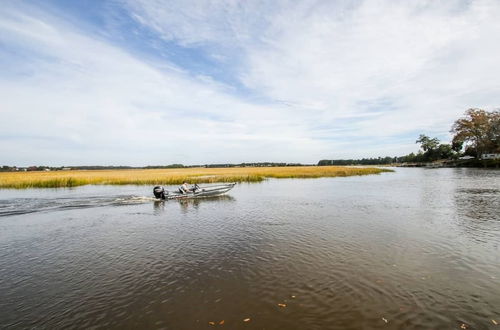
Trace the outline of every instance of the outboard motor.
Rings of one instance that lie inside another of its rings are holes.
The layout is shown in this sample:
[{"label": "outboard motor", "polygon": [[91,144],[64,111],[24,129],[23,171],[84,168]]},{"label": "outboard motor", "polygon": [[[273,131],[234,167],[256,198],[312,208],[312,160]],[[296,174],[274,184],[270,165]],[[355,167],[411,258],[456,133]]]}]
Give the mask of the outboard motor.
[{"label": "outboard motor", "polygon": [[[163,187],[161,186],[155,186],[153,190],[153,195],[154,193],[155,198],[164,199],[165,199],[165,191]],[[168,195],[168,192],[167,193]]]}]

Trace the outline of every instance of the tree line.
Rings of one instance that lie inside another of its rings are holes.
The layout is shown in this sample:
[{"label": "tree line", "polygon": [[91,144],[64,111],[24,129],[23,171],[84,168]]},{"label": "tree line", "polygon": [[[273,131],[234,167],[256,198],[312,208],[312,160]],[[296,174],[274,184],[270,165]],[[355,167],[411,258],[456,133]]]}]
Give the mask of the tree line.
[{"label": "tree line", "polygon": [[196,167],[215,168],[242,167],[279,167],[302,166],[314,166],[309,164],[277,162],[256,162],[254,163],[231,163],[187,165],[180,164],[160,165],[150,165],[141,167],[127,166],[102,166],[98,165],[94,166],[61,166],[57,167],[49,166],[36,166],[22,167],[3,165],[5,166],[0,166],[0,172],[29,171],[51,171],[74,170],[113,170],[136,169],[167,169],[190,168]]},{"label": "tree line", "polygon": [[446,160],[457,159],[463,156],[469,156],[478,159],[483,155],[489,153],[496,154],[500,153],[500,110],[487,111],[476,108],[471,108],[465,112],[464,116],[453,123],[450,131],[453,135],[451,143],[440,143],[439,138],[432,138],[422,133],[415,142],[421,146],[418,152],[398,157],[386,157],[354,159],[320,160],[318,166],[335,165],[379,165],[397,163],[413,163],[430,162],[438,160]]}]

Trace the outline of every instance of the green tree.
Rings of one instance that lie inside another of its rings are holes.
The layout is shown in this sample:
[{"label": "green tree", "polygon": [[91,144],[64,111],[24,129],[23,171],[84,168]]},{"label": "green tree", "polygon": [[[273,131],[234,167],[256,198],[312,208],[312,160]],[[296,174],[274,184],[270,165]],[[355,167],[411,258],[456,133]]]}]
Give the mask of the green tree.
[{"label": "green tree", "polygon": [[422,133],[416,141],[416,143],[420,143],[420,147],[424,152],[422,156],[423,160],[426,161],[439,159],[439,139],[435,138],[431,138],[423,134]]},{"label": "green tree", "polygon": [[455,156],[455,154],[450,144],[441,144],[438,146],[437,153],[438,159],[449,159]]},{"label": "green tree", "polygon": [[451,146],[454,151],[458,153],[462,150],[463,146],[463,141],[453,140]]},{"label": "green tree", "polygon": [[457,150],[460,145],[459,151],[464,147],[470,153],[473,149],[479,158],[482,154],[490,152],[500,152],[500,111],[496,110],[489,112],[482,109],[472,108],[466,111],[464,117],[456,120],[452,127],[450,132],[454,134],[452,144]]},{"label": "green tree", "polygon": [[435,138],[431,138],[423,134],[422,133],[416,141],[417,144],[418,142],[421,146],[421,149],[425,152],[431,151],[436,150],[439,144],[439,139]]}]

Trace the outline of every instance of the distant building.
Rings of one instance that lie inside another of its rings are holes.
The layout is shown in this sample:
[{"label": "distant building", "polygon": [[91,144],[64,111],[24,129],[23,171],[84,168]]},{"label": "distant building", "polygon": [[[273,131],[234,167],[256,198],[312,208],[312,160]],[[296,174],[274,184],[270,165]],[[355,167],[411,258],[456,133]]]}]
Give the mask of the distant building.
[{"label": "distant building", "polygon": [[473,159],[476,157],[470,156],[463,156],[458,158],[461,160],[468,160]]},{"label": "distant building", "polygon": [[483,160],[490,159],[500,159],[500,153],[489,153],[487,154],[483,154],[481,155],[481,159],[485,159]]}]

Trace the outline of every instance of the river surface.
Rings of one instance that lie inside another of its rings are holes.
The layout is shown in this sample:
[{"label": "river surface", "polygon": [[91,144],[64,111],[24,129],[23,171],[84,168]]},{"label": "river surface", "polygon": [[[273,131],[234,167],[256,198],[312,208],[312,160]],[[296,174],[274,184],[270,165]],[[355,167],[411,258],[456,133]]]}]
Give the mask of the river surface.
[{"label": "river surface", "polygon": [[60,329],[64,328],[267,329],[500,329],[500,284],[500,171],[473,169],[400,169],[393,173],[361,177],[269,180],[262,183],[239,184],[224,197],[184,201],[154,202],[150,186],[89,186],[65,189],[0,190],[0,328]]}]

